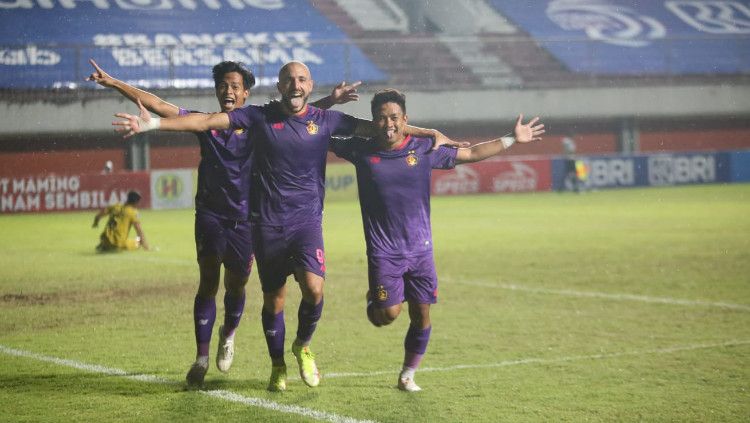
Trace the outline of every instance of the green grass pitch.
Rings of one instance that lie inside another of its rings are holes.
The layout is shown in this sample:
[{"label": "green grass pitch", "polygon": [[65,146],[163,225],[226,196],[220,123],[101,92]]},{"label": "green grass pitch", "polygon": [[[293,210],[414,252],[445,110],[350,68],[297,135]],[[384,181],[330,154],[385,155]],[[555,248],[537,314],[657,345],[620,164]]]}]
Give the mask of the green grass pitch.
[{"label": "green grass pitch", "polygon": [[[197,282],[193,235],[193,211],[142,211],[144,231],[160,251],[94,255],[98,231],[90,228],[94,213],[0,216],[0,421],[240,421],[255,422],[370,421],[387,422],[690,421],[741,422],[750,417],[750,184],[600,191],[579,195],[554,193],[434,198],[431,206],[440,289],[439,304],[432,308],[433,336],[416,380],[425,391],[411,395],[394,389],[408,321],[406,312],[390,327],[373,328],[365,318],[366,264],[359,208],[355,202],[328,202],[324,227],[327,252],[326,306],[312,345],[324,376],[320,387],[311,390],[295,376],[296,365],[290,351],[286,355],[291,374],[286,393],[265,392],[270,366],[260,324],[258,275],[251,275],[245,314],[236,339],[236,358],[231,373],[221,374],[214,366],[215,335],[205,392],[184,391],[184,377],[195,355],[191,308]],[[286,310],[288,350],[295,331],[299,291],[292,280]],[[224,314],[219,290],[217,328]]]}]

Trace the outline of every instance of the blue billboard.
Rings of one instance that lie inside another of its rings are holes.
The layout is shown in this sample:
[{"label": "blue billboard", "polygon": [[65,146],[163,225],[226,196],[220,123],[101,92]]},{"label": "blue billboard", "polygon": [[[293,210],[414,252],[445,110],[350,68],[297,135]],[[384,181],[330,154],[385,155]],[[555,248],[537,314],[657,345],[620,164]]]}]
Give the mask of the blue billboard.
[{"label": "blue billboard", "polygon": [[[734,180],[732,174],[738,171],[733,170],[735,161],[740,162],[744,159],[738,157],[734,161],[730,161],[730,153],[674,153],[670,154],[661,154],[621,156],[579,157],[587,171],[587,177],[584,183],[586,188],[592,189],[647,186],[667,186],[712,183],[729,182]],[[571,190],[572,186],[566,186],[566,159],[556,159],[552,161],[553,183],[553,190]]]},{"label": "blue billboard", "polygon": [[530,35],[571,71],[579,73],[608,75],[709,74],[733,74],[750,72],[750,1],[746,0],[532,0],[488,0],[505,16]]},{"label": "blue billboard", "polygon": [[273,85],[280,65],[292,60],[304,61],[310,68],[314,79],[318,84],[330,85],[345,80],[381,81],[387,78],[338,27],[318,12],[307,0],[0,0],[0,88],[76,88],[91,71],[87,58],[92,58],[114,77],[145,87],[213,87],[210,67],[223,60],[243,61],[252,69],[262,85]]},{"label": "blue billboard", "polygon": [[730,153],[731,168],[731,182],[750,182],[750,151],[739,151]]}]

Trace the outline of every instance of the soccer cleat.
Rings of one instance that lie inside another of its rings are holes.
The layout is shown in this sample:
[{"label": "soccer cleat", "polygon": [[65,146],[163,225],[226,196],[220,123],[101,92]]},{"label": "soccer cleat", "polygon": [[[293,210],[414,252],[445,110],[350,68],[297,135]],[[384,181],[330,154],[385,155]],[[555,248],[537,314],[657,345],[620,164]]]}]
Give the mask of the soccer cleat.
[{"label": "soccer cleat", "polygon": [[286,378],[287,374],[285,364],[280,366],[272,366],[272,373],[270,379],[269,384],[267,389],[272,392],[280,392],[286,390]]},{"label": "soccer cleat", "polygon": [[300,371],[300,375],[305,384],[311,387],[315,387],[319,385],[320,381],[320,374],[316,365],[314,354],[310,351],[309,346],[300,346],[295,342],[292,346],[292,351],[296,358]]},{"label": "soccer cleat", "polygon": [[208,370],[208,364],[204,365],[196,360],[191,367],[186,377],[188,388],[198,388],[202,387],[204,380],[206,374]]},{"label": "soccer cleat", "polygon": [[228,372],[233,362],[234,350],[234,337],[226,337],[224,334],[223,326],[220,326],[219,331],[219,342],[216,363],[218,369],[222,372]]},{"label": "soccer cleat", "polygon": [[398,383],[398,389],[403,391],[410,392],[417,392],[422,390],[414,381],[413,379],[400,377]]}]

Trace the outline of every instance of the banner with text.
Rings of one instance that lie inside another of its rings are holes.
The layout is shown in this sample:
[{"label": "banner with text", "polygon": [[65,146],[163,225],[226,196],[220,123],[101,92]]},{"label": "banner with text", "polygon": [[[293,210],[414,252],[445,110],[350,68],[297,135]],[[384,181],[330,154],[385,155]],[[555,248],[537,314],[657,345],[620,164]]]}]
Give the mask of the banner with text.
[{"label": "banner with text", "polygon": [[739,151],[730,153],[730,168],[731,172],[730,179],[731,182],[750,182],[750,151]]},{"label": "banner with text", "polygon": [[142,196],[139,207],[148,209],[151,205],[151,197],[149,187],[149,174],[145,172],[133,172],[131,173],[118,173],[106,175],[94,174],[45,175],[22,177],[0,177],[0,214],[31,212],[50,212],[100,209],[115,203],[125,203],[128,191],[136,189]]},{"label": "banner with text", "polygon": [[483,193],[505,193],[543,191],[549,191],[552,186],[552,179],[549,159],[520,160],[516,159],[500,159],[460,165],[450,171],[434,170],[432,176],[432,195],[449,195]]},{"label": "banner with text", "polygon": [[224,60],[243,61],[255,73],[259,85],[274,85],[280,65],[292,60],[305,62],[310,68],[316,83],[332,86],[343,80],[383,81],[386,77],[339,28],[304,0],[0,0],[3,19],[0,28],[0,88],[70,88],[81,86],[93,88],[97,85],[82,80],[92,72],[87,58],[93,58],[111,75],[141,87],[214,88],[210,67]]},{"label": "banner with text", "polygon": [[352,200],[357,199],[358,189],[357,190],[356,172],[355,167],[351,164],[347,162],[340,162],[336,163],[330,163],[327,165],[325,185],[326,196],[326,200]]},{"label": "banner with text", "polygon": [[[587,177],[584,183],[587,188],[609,188],[647,186],[663,186],[726,182],[730,182],[730,166],[729,153],[684,153],[680,154],[663,154],[624,156],[578,157],[587,170]],[[566,159],[557,159],[552,161],[552,170],[555,190],[568,190],[572,187],[566,187]]]}]

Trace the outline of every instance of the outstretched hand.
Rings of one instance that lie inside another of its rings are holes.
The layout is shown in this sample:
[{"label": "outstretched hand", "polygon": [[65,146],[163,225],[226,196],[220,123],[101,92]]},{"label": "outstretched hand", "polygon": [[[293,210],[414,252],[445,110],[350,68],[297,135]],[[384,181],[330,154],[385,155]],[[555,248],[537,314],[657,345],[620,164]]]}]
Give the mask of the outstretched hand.
[{"label": "outstretched hand", "polygon": [[541,135],[545,133],[544,124],[535,125],[539,121],[539,117],[535,117],[526,124],[522,124],[523,114],[520,114],[517,120],[514,130],[514,135],[517,142],[524,143],[542,139]]},{"label": "outstretched hand", "polygon": [[330,97],[334,104],[344,104],[353,101],[359,101],[359,95],[357,92],[357,88],[362,82],[360,81],[347,85],[345,81],[343,81],[335,87],[332,91]]},{"label": "outstretched hand", "polygon": [[113,121],[112,124],[115,128],[116,132],[123,134],[123,138],[128,138],[138,133],[142,133],[155,128],[151,128],[152,119],[151,115],[147,109],[143,105],[139,98],[137,102],[140,111],[139,116],[132,115],[127,113],[119,112],[113,116],[124,119],[119,121]]},{"label": "outstretched hand", "polygon": [[468,142],[460,142],[454,141],[439,131],[434,129],[435,137],[435,142],[432,149],[436,150],[442,145],[444,145],[458,148],[462,148],[469,147],[471,144]]},{"label": "outstretched hand", "polygon": [[101,68],[93,59],[89,59],[89,63],[94,67],[94,71],[84,80],[89,81],[93,81],[105,87],[111,87],[114,79]]}]

